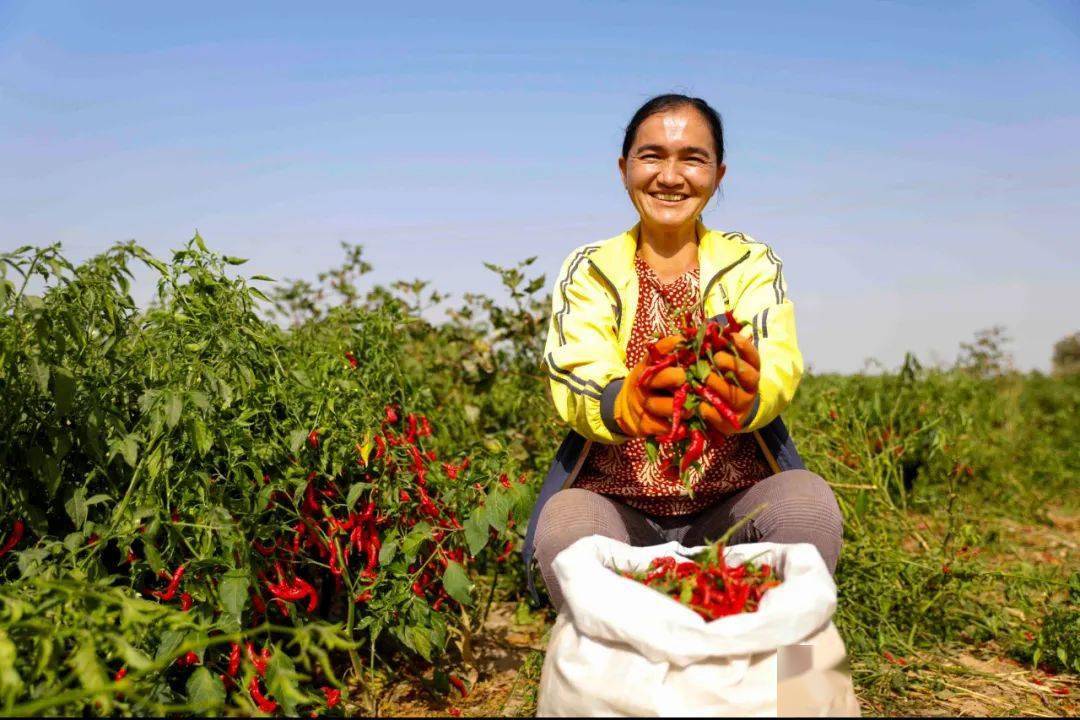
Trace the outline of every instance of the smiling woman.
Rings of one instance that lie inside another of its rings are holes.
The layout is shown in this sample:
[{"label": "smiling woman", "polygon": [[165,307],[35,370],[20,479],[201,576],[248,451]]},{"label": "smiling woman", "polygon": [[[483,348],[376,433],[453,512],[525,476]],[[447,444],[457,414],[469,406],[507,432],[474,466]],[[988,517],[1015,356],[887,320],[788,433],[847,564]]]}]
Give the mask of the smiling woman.
[{"label": "smiling woman", "polygon": [[[530,581],[533,547],[554,605],[561,610],[563,599],[550,565],[556,554],[580,538],[598,533],[633,545],[651,545],[675,540],[692,547],[716,538],[762,503],[767,507],[736,531],[731,544],[750,542],[813,543],[834,572],[841,546],[841,516],[831,489],[820,477],[806,470],[780,417],[798,387],[803,366],[781,262],[768,246],[740,233],[709,230],[699,216],[718,188],[725,173],[722,118],[702,99],[662,94],[637,110],[627,128],[617,167],[640,220],[632,229],[606,241],[583,246],[570,253],[557,280],[544,362],[556,410],[571,428],[545,481],[532,516],[524,550]],[[738,416],[738,426],[728,422],[706,401],[696,409],[714,433],[698,470],[691,471],[692,495],[680,479],[663,470],[672,450],[662,445],[657,458],[649,459],[645,440],[670,431],[674,390],[687,382],[683,369],[667,368],[639,384],[653,340],[677,344],[682,338],[670,330],[679,311],[691,307],[697,322],[711,319],[724,324],[728,313],[746,328],[727,350],[716,353],[708,383]]]}]

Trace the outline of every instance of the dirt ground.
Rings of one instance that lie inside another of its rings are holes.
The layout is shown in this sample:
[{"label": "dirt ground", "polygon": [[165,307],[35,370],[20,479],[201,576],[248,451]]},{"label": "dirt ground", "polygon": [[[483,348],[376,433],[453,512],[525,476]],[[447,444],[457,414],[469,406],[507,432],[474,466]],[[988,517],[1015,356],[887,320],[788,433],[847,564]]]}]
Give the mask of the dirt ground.
[{"label": "dirt ground", "polygon": [[[883,702],[860,697],[863,715],[980,716],[1028,716],[1067,717],[1080,715],[1080,675],[1058,674],[1021,665],[992,641],[954,654],[908,656],[887,671],[899,673],[897,693]],[[370,709],[380,715],[424,717],[449,715],[521,717],[535,714],[536,694],[549,620],[540,614],[517,614],[515,603],[494,602],[482,630],[476,636],[473,649],[476,660],[473,670],[462,678],[472,688],[464,699],[453,689],[449,696],[434,690],[431,670],[422,676],[405,669],[378,693],[377,705]],[[1080,516],[1049,513],[1052,526],[999,520],[1000,530],[1012,555],[993,559],[1005,567],[1025,560],[1080,568]]]}]

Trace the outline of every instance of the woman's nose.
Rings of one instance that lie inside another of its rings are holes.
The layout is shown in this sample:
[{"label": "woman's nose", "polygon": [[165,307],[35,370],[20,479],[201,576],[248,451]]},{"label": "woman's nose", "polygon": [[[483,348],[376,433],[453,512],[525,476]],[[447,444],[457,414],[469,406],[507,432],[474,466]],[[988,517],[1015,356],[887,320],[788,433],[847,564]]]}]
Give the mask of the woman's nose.
[{"label": "woman's nose", "polygon": [[680,184],[680,176],[678,170],[678,165],[675,158],[669,158],[661,164],[658,180],[660,184],[671,186],[675,186]]}]

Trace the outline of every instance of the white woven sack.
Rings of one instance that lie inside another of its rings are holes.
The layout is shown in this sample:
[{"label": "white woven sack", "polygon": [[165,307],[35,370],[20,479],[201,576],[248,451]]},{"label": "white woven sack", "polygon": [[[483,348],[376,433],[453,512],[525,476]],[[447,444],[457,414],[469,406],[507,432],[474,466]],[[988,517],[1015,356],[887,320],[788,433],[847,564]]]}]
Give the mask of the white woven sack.
[{"label": "white woven sack", "polygon": [[[655,557],[669,556],[681,559],[702,549],[685,547],[675,542],[649,547],[634,547],[596,534],[578,541],[555,557],[553,566],[566,601],[552,631],[541,677],[538,704],[538,716],[694,716],[859,715],[858,706],[845,665],[843,643],[830,621],[836,605],[835,585],[814,545],[761,543],[727,547],[724,555],[732,565],[751,558],[773,565],[784,582],[765,594],[757,611],[706,622],[696,612],[642,584],[619,575],[615,570],[644,570]],[[804,665],[795,677],[778,678],[778,652],[786,653],[795,645]]]}]

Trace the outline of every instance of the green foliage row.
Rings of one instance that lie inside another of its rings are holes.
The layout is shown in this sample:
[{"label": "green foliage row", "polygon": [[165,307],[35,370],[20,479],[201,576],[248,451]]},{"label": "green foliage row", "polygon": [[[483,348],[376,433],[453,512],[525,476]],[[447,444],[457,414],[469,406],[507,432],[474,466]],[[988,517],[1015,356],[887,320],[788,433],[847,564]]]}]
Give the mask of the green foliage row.
[{"label": "green foliage row", "polygon": [[[343,265],[320,275],[316,283],[241,276],[239,259],[215,255],[197,237],[165,263],[128,243],[75,267],[55,248],[21,248],[0,258],[0,543],[25,519],[26,536],[0,560],[0,698],[5,714],[256,712],[247,685],[255,679],[286,712],[329,710],[318,688],[363,687],[373,667],[394,668],[399,661],[437,664],[436,685],[445,688],[449,666],[469,656],[470,637],[485,614],[478,587],[526,597],[517,549],[537,486],[564,431],[554,416],[539,365],[549,306],[544,276],[530,276],[531,259],[513,268],[490,266],[505,287],[505,299],[469,294],[438,323],[429,318],[448,299],[419,280],[360,290],[368,266],[359,247],[346,247]],[[785,417],[807,466],[832,484],[845,518],[837,623],[848,644],[860,686],[867,691],[896,689],[882,657],[997,638],[1028,661],[1075,666],[1075,608],[1063,600],[1066,582],[1059,568],[1030,565],[1018,573],[988,564],[978,551],[999,549],[1000,542],[981,520],[990,514],[1046,523],[1048,506],[1076,510],[1080,376],[1021,375],[1010,370],[1000,332],[990,331],[966,346],[957,367],[927,370],[910,355],[900,370],[872,375],[808,375]],[[371,500],[384,516],[379,578],[372,584],[349,566],[336,580],[325,557],[308,551],[295,557],[295,570],[317,584],[321,602],[311,614],[298,604],[261,613],[253,606],[274,567],[252,544],[288,541],[305,518],[304,493],[319,488],[322,518],[346,518]],[[414,442],[428,460],[427,489],[440,505],[441,519],[417,516],[418,482],[408,443],[393,445],[378,459],[377,438],[402,437],[386,419],[386,405],[430,417],[435,435]],[[438,580],[452,599],[438,608],[413,587],[445,552],[462,551],[468,574],[452,562]],[[220,681],[233,642],[273,648],[264,674],[246,659],[236,680]],[[191,610],[149,596],[183,562]],[[158,278],[154,302],[140,310],[129,295],[134,265],[150,266]],[[1008,604],[1046,622],[1021,626]],[[192,651],[198,664],[177,666]]]}]

